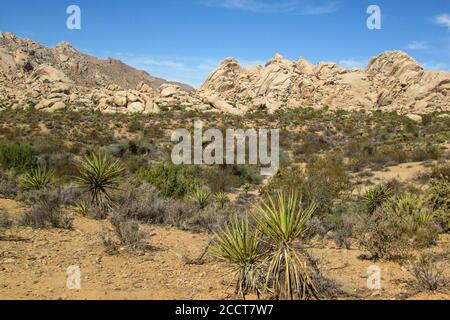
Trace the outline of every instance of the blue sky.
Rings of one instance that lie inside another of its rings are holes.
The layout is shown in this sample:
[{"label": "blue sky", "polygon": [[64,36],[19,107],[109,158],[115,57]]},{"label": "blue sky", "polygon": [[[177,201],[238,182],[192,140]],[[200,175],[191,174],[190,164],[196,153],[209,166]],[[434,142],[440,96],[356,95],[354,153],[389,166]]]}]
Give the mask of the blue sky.
[{"label": "blue sky", "polygon": [[[223,58],[234,55],[244,66],[263,63],[278,53],[292,60],[303,57],[315,63],[321,61],[335,61],[346,67],[364,67],[370,58],[386,50],[404,50],[428,68],[450,70],[450,0],[411,1],[401,0],[277,0],[126,0],[35,0],[2,1],[0,8],[0,31],[11,31],[20,36],[30,38],[51,47],[63,40],[69,41],[78,49],[89,54],[104,58],[110,57],[120,59],[153,75],[198,86]],[[382,30],[370,30],[366,27],[367,7],[372,4],[378,5],[382,12]],[[73,4],[81,7],[81,30],[70,30],[66,29],[67,7]]]}]

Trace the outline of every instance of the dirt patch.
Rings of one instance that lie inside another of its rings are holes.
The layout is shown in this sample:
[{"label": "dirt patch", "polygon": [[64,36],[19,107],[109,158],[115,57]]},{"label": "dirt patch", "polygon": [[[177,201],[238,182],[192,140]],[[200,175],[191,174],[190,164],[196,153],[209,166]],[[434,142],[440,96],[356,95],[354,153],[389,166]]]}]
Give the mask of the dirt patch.
[{"label": "dirt patch", "polygon": [[[113,256],[107,254],[99,238],[105,222],[82,218],[75,218],[75,230],[36,230],[16,227],[2,231],[6,241],[0,241],[0,299],[165,299],[233,299],[233,291],[230,286],[233,277],[226,265],[208,256],[203,265],[186,264],[186,257],[193,259],[200,256],[209,240],[207,234],[195,234],[166,227],[143,227],[154,249],[141,256],[130,254],[125,251]],[[450,292],[430,294],[426,293],[414,294],[407,284],[412,280],[408,271],[397,264],[384,262],[376,263],[382,270],[382,290],[373,292],[367,289],[367,268],[375,263],[360,259],[362,251],[338,249],[331,243],[322,243],[309,248],[315,257],[320,258],[323,274],[339,282],[349,298],[370,299],[398,299],[402,298],[423,299],[450,299]],[[67,268],[74,265],[80,266],[82,286],[81,291],[73,291],[66,289]],[[8,211],[11,216],[17,216],[22,209],[20,205],[11,200],[0,200],[0,207]],[[441,240],[438,250],[449,246],[449,237],[445,236]]]}]

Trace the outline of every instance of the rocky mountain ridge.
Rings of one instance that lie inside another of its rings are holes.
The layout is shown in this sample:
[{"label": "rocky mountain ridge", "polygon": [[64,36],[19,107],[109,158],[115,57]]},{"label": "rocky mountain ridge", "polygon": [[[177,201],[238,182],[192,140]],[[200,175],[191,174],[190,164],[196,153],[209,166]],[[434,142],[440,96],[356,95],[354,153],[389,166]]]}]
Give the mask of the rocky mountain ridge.
[{"label": "rocky mountain ridge", "polygon": [[211,73],[202,86],[197,91],[186,85],[171,83],[130,67],[119,61],[111,59],[103,60],[80,53],[68,43],[62,42],[54,48],[47,48],[31,40],[19,38],[11,33],[0,33],[0,108],[24,108],[32,105],[38,110],[53,112],[69,109],[80,110],[88,108],[107,113],[158,113],[162,109],[175,109],[179,108],[209,112],[222,112],[240,115],[261,109],[273,112],[281,108],[320,107],[373,110],[377,109],[419,113],[439,110],[450,111],[450,72],[425,70],[412,58],[402,51],[387,51],[373,58],[364,70],[356,68],[346,70],[335,63],[325,62],[313,64],[302,58],[297,61],[290,61],[278,54],[264,65],[245,69],[233,58],[226,58],[215,71]]},{"label": "rocky mountain ridge", "polygon": [[364,109],[368,110],[379,109],[429,112],[441,109],[450,110],[450,72],[424,70],[417,62],[405,53],[400,51],[387,51],[373,58],[364,70],[356,68],[350,69],[344,69],[335,63],[323,62],[315,65],[302,58],[297,61],[289,61],[278,54],[264,66],[256,66],[248,69],[242,68],[234,58],[226,58],[219,67],[208,78],[199,90],[201,94],[209,95],[214,94],[242,109],[266,107],[270,111],[274,111],[282,107],[321,106],[325,107],[351,109]]}]

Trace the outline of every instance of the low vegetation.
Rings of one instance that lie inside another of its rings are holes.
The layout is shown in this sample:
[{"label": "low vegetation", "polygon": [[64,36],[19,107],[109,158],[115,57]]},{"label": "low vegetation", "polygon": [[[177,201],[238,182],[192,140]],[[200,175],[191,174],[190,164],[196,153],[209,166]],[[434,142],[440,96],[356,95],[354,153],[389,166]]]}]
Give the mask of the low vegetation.
[{"label": "low vegetation", "polygon": [[[331,240],[338,248],[359,249],[365,254],[360,258],[401,262],[410,261],[416,253],[435,248],[443,235],[450,231],[450,155],[447,147],[449,128],[448,118],[436,113],[425,115],[423,123],[414,123],[397,113],[336,111],[310,108],[282,110],[270,115],[262,111],[250,114],[245,118],[223,115],[191,114],[178,107],[175,112],[156,115],[110,115],[93,112],[43,114],[33,110],[0,112],[0,196],[22,202],[27,206],[17,223],[37,229],[50,228],[72,229],[74,216],[102,220],[105,229],[100,238],[109,254],[125,252],[139,255],[149,251],[152,244],[145,225],[163,225],[193,232],[206,232],[214,236],[211,254],[231,265],[235,275],[235,294],[244,298],[255,295],[262,298],[295,299],[336,298],[342,294],[337,284],[320,272],[320,263],[305,248],[317,242],[326,243]],[[177,166],[170,161],[170,152],[173,145],[167,132],[184,124],[191,124],[193,116],[203,121],[205,127],[227,128],[266,127],[284,128],[281,134],[281,168],[277,175],[265,181],[259,174],[259,165]],[[435,268],[420,259],[411,263],[409,270],[423,290],[441,290],[445,282]],[[399,166],[422,166],[421,174],[409,181],[384,179],[383,175]],[[0,228],[10,227],[10,219],[0,212]]]}]

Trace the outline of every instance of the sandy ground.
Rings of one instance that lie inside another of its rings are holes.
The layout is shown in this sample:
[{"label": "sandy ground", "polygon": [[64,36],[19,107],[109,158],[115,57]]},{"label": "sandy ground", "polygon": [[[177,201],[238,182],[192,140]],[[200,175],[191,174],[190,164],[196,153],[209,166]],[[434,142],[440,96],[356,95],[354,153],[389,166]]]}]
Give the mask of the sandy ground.
[{"label": "sandy ground", "polygon": [[[203,265],[186,264],[185,257],[196,258],[202,253],[209,239],[208,235],[191,233],[164,227],[145,227],[145,231],[149,234],[148,242],[153,246],[152,250],[141,256],[130,254],[125,251],[113,256],[106,254],[100,238],[100,234],[105,223],[85,218],[76,218],[75,223],[75,230],[33,230],[29,228],[14,228],[0,231],[0,299],[160,299],[164,300],[181,299],[234,299],[233,291],[230,287],[233,277],[227,266],[208,256]],[[450,292],[426,293],[416,293],[408,284],[412,279],[408,271],[397,264],[388,262],[375,263],[382,269],[382,291],[372,291],[367,289],[367,268],[373,265],[373,262],[360,259],[362,251],[338,249],[332,243],[318,244],[308,249],[321,260],[321,269],[325,275],[337,281],[346,293],[346,298],[373,299],[450,299]],[[75,291],[67,289],[67,268],[73,265],[79,266],[81,270],[81,290]],[[5,209],[10,216],[15,217],[23,210],[20,205],[13,201],[0,199],[0,208]],[[436,250],[445,250],[449,248],[450,237],[444,236]]]}]

